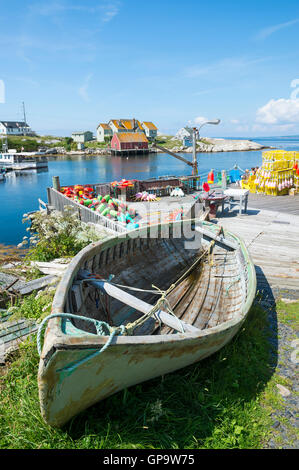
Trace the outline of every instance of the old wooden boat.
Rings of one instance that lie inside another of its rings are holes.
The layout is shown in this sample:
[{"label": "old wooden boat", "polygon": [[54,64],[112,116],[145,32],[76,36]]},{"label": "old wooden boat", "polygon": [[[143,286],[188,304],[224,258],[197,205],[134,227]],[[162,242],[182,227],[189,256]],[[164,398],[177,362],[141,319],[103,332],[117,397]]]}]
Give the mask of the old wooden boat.
[{"label": "old wooden boat", "polygon": [[[112,237],[102,242],[94,243],[81,251],[71,262],[60,282],[53,301],[52,315],[42,323],[47,323],[45,331],[38,376],[41,411],[46,422],[53,426],[61,426],[76,414],[99,401],[127,387],[176,370],[207,357],[223,347],[237,332],[244,321],[255,296],[256,282],[254,266],[243,242],[236,236],[223,230],[217,225],[205,222],[192,228],[191,235],[185,231],[188,221],[149,227]],[[196,233],[196,243],[188,247],[186,240]],[[37,340],[41,342],[42,324]]]}]

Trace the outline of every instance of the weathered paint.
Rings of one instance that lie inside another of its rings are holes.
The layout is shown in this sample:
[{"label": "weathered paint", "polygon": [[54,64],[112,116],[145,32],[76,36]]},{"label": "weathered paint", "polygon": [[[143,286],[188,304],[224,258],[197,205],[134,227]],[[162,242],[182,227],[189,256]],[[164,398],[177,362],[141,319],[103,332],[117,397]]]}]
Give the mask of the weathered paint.
[{"label": "weathered paint", "polygon": [[[39,369],[39,391],[42,414],[46,422],[53,426],[61,426],[79,412],[122,389],[181,368],[205,358],[222,348],[237,332],[245,319],[255,294],[256,284],[254,267],[242,241],[228,232],[224,236],[236,241],[239,247],[236,257],[240,259],[239,270],[243,279],[238,289],[243,300],[239,307],[231,313],[232,319],[206,329],[200,330],[196,333],[151,335],[147,336],[119,336],[114,338],[112,344],[101,354],[94,355],[105,343],[108,338],[90,334],[73,326],[70,334],[66,334],[67,328],[62,328],[64,322],[59,319],[50,320],[46,333]],[[103,243],[92,244],[77,255],[70,264],[58,288],[53,304],[53,314],[65,311],[69,290],[80,268],[85,267],[102,250],[115,247],[120,243],[128,241],[129,235],[123,237],[114,237]],[[214,312],[216,304],[221,310],[225,292],[219,305],[218,298],[214,304],[212,292],[208,289],[201,300],[203,310],[207,307],[207,316]],[[220,293],[227,285],[223,280],[217,281],[218,277],[213,277],[212,290],[216,284]],[[188,300],[182,304],[182,315],[188,315]],[[193,293],[194,310],[201,296],[195,297]],[[135,257],[132,262],[136,261],[136,239],[132,246]],[[119,269],[126,264],[123,259],[113,261],[120,264]],[[219,229],[208,223],[209,229],[217,233]],[[209,271],[208,278],[213,272],[213,267],[208,271],[203,266],[203,274]],[[201,277],[194,276],[198,280],[190,283],[196,287]],[[136,230],[136,236],[142,236],[142,230]],[[177,302],[179,295],[173,295],[173,300]],[[179,286],[183,296],[187,291]],[[220,273],[216,263],[216,274]],[[170,225],[182,224],[181,221]],[[89,359],[82,363],[82,358]],[[232,301],[228,295],[228,302]],[[165,264],[165,259],[160,262]]]}]

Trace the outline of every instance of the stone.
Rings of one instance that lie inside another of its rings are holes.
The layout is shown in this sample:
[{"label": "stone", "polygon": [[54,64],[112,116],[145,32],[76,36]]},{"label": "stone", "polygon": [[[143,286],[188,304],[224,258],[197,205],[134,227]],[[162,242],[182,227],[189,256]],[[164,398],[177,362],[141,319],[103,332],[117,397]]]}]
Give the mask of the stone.
[{"label": "stone", "polygon": [[291,394],[290,390],[285,387],[284,386],[280,384],[276,384],[276,388],[277,387],[279,392],[283,397],[287,397]]}]

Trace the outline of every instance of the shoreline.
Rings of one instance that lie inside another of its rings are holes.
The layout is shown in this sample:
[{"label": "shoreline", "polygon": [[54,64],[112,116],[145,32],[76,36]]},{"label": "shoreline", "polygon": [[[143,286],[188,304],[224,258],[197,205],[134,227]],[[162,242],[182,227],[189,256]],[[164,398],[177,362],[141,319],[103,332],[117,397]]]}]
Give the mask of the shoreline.
[{"label": "shoreline", "polygon": [[[252,151],[256,151],[273,148],[269,146],[265,146],[253,141],[249,140],[216,139],[206,138],[204,140],[197,143],[197,153],[218,153],[229,152]],[[111,152],[110,148],[92,148],[88,147],[82,150],[65,150],[65,148],[57,146],[47,152],[44,156],[57,156],[68,155],[66,156],[78,155],[111,156]],[[174,138],[172,138],[171,146],[169,142],[161,144],[170,151],[179,153],[192,154],[193,148],[182,145]],[[165,153],[159,149],[151,149],[151,146],[148,153]]]}]

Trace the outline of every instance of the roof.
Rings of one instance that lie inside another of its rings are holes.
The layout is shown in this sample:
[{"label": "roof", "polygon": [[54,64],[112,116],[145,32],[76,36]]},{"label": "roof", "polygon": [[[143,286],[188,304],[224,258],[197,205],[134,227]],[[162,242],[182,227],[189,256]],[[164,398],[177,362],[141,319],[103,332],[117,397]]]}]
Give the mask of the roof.
[{"label": "roof", "polygon": [[121,133],[115,134],[118,138],[120,142],[148,142],[148,141],[144,133],[124,132],[126,133]]},{"label": "roof", "polygon": [[71,133],[73,134],[72,135],[76,134],[77,135],[85,135],[87,133],[93,134],[92,133],[91,131],[75,131]]},{"label": "roof", "polygon": [[121,124],[120,120],[117,120],[113,119],[108,122],[112,122],[117,129],[124,129],[124,127],[122,123]]},{"label": "roof", "polygon": [[[134,126],[134,119],[119,119],[117,120],[113,119],[113,120],[108,121],[113,123],[117,129],[122,130],[133,130]],[[136,118],[135,120],[135,128],[139,128],[139,130],[143,130],[143,129],[140,123]]]},{"label": "roof", "polygon": [[98,128],[101,127],[106,130],[110,130],[111,132],[111,129],[109,125],[105,123],[100,123],[98,126]]},{"label": "roof", "polygon": [[[134,130],[134,119],[122,119],[120,120],[124,127],[129,130]],[[135,119],[135,128],[140,128],[138,129],[143,130],[139,121]]]},{"label": "roof", "polygon": [[4,126],[9,128],[24,127],[29,127],[29,126],[26,122],[22,121],[0,121],[0,123],[4,125]]},{"label": "roof", "polygon": [[142,125],[147,127],[150,130],[157,130],[158,128],[151,122],[143,122],[143,124]]}]

